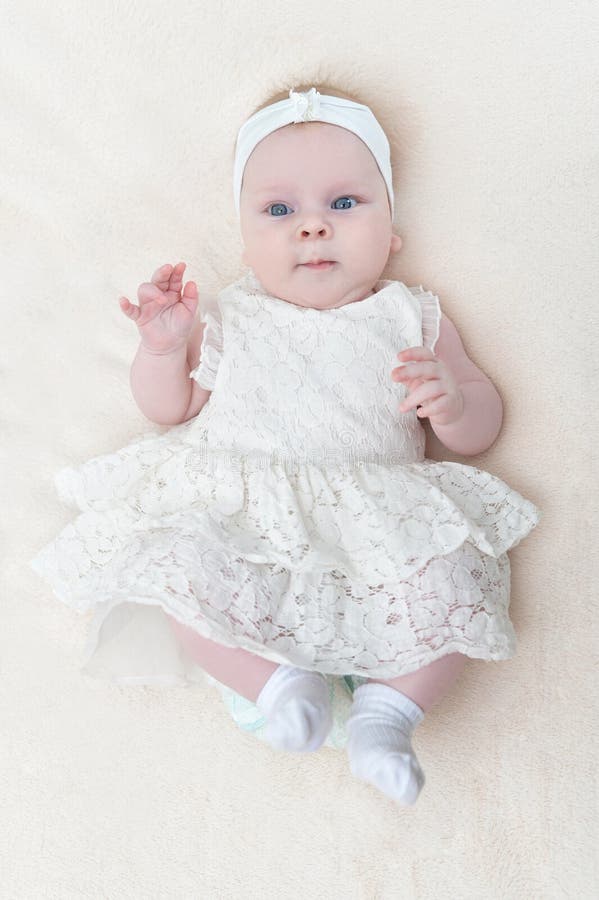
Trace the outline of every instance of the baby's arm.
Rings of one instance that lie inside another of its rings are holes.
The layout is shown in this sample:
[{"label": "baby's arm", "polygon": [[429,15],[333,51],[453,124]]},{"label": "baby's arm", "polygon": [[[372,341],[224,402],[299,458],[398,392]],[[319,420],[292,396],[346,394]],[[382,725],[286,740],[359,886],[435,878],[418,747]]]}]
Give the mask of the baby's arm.
[{"label": "baby's arm", "polygon": [[465,455],[475,455],[489,448],[498,436],[502,425],[503,409],[501,397],[487,375],[470,360],[465,351],[460,336],[453,322],[443,314],[440,323],[439,337],[435,346],[435,356],[445,364],[454,377],[463,396],[464,408],[461,417],[455,422],[445,425],[435,424],[433,415],[430,420],[431,426],[436,435],[449,450]]},{"label": "baby's arm", "polygon": [[130,379],[132,392],[137,405],[147,418],[159,425],[177,425],[197,416],[209,398],[211,393],[189,377],[190,371],[198,364],[202,339],[205,323],[198,318],[192,327],[187,344],[163,354],[154,353],[140,344],[131,368]]},{"label": "baby's arm", "polygon": [[198,414],[211,392],[190,381],[190,371],[200,353],[204,324],[197,316],[198,292],[195,282],[189,281],[183,286],[184,261],[173,266],[167,262],[156,270],[150,281],[140,285],[137,292],[139,304],[133,304],[124,296],[119,298],[120,309],[137,326],[141,341],[130,371],[130,383],[134,398],[140,409],[150,420],[162,425],[177,425]]},{"label": "baby's arm", "polygon": [[408,383],[409,395],[400,405],[400,411],[405,412],[420,405],[419,417],[428,417],[434,432],[449,450],[466,455],[475,455],[485,450],[494,442],[501,428],[503,412],[502,401],[491,380],[467,356],[456,328],[446,316],[442,314],[439,333],[434,353],[427,347],[412,347],[397,354],[403,365],[391,373],[394,380]]}]

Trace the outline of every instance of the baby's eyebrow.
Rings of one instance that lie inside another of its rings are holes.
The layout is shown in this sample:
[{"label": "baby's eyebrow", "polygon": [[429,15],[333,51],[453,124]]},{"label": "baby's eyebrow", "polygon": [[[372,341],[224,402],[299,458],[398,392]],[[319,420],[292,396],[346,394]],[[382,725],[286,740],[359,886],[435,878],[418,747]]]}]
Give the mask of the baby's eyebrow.
[{"label": "baby's eyebrow", "polygon": [[270,186],[260,187],[254,190],[254,193],[258,194],[265,193],[275,193],[286,190],[288,188],[284,188],[277,185]]}]

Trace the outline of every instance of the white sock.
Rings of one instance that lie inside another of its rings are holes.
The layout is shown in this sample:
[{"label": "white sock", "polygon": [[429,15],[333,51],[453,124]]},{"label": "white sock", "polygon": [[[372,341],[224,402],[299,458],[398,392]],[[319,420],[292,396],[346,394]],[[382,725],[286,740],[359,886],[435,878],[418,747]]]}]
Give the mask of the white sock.
[{"label": "white sock", "polygon": [[323,744],[332,726],[332,715],[328,683],[323,674],[281,664],[273,673],[261,691],[255,704],[267,720],[264,735],[274,748],[283,750],[302,752],[315,751]]},{"label": "white sock", "polygon": [[424,711],[404,694],[386,685],[375,683],[364,683],[354,691],[352,705],[347,723],[348,735],[347,750],[352,774],[359,779],[369,782],[402,805],[412,805],[416,800],[424,784],[425,778],[411,745],[411,733],[424,717]]}]

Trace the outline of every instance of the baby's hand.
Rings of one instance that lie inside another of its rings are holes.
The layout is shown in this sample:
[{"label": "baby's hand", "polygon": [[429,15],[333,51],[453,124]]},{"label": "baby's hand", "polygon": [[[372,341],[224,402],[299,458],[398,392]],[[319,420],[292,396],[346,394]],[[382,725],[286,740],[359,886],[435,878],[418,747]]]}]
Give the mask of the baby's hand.
[{"label": "baby's hand", "polygon": [[121,297],[119,301],[122,311],[137,324],[142,344],[152,352],[165,353],[187,344],[187,340],[193,324],[198,300],[197,285],[192,281],[187,282],[181,295],[182,278],[186,263],[180,262],[174,268],[169,264],[162,265],[152,276],[151,282],[140,284],[137,294],[139,306],[130,303],[126,297]]},{"label": "baby's hand", "polygon": [[454,377],[446,365],[433,354],[431,350],[423,347],[411,347],[397,354],[402,365],[392,370],[391,376],[394,381],[407,382],[408,395],[399,406],[399,410],[404,413],[423,403],[417,414],[420,418],[428,417],[433,424],[440,425],[452,424],[462,416],[464,409],[464,400],[463,395]]}]

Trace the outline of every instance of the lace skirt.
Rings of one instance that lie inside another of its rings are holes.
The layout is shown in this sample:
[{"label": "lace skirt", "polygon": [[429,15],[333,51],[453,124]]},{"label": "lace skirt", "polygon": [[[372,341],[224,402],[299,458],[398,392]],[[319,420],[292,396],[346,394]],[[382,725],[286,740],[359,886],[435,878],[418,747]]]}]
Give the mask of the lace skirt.
[{"label": "lace skirt", "polygon": [[[332,675],[389,678],[407,674],[453,651],[484,660],[507,659],[515,653],[515,634],[509,618],[510,568],[507,551],[525,537],[538,521],[538,509],[501,480],[481,470],[459,464],[427,461],[392,467],[371,464],[343,469],[307,464],[292,472],[277,463],[262,469],[245,460],[240,468],[220,464],[188,442],[192,432],[180,425],[164,435],[150,435],[118,451],[57,472],[55,483],[62,500],[80,509],[79,515],[29,563],[63,602],[82,612],[95,610],[87,651],[89,666],[94,658],[108,677],[155,678],[182,680],[165,612],[215,642],[252,651],[268,659]],[[139,639],[132,622],[151,606],[158,611],[151,638]],[[119,651],[107,651],[100,666],[101,647],[108,642]],[[164,648],[169,661],[157,663]],[[128,641],[117,640],[126,627]]]},{"label": "lace skirt", "polygon": [[144,632],[144,606],[157,607],[208,638],[229,647],[240,647],[271,660],[329,674],[387,678],[407,674],[453,651],[484,660],[501,660],[514,656],[516,640],[509,614],[510,566],[507,554],[492,558],[467,541],[446,556],[433,558],[406,579],[393,584],[362,584],[335,569],[318,573],[294,573],[276,564],[252,563],[242,557],[228,556],[219,544],[176,530],[166,529],[135,534],[113,555],[110,566],[88,567],[80,595],[73,593],[77,568],[85,563],[71,549],[62,553],[42,551],[30,566],[50,582],[59,598],[81,610],[95,608],[86,654],[86,670],[109,678],[150,683],[188,680],[174,649],[166,616],[162,625],[155,617],[151,641]]}]

